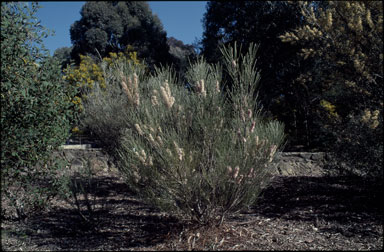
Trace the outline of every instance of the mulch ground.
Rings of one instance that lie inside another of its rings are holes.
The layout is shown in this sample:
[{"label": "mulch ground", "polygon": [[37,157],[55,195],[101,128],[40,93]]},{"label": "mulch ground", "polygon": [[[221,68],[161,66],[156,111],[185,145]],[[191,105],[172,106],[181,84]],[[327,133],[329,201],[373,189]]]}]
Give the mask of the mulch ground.
[{"label": "mulch ground", "polygon": [[96,200],[95,225],[86,224],[79,216],[73,206],[64,201],[55,201],[51,209],[33,216],[22,222],[3,219],[1,225],[2,234],[1,239],[2,251],[41,251],[74,250],[78,251],[177,250],[383,250],[383,229],[382,188],[361,180],[342,177],[276,176],[264,191],[257,205],[228,218],[221,227],[196,227],[185,222],[180,221],[145,204],[126,189],[124,183],[116,174],[102,172],[97,178],[100,185]]}]

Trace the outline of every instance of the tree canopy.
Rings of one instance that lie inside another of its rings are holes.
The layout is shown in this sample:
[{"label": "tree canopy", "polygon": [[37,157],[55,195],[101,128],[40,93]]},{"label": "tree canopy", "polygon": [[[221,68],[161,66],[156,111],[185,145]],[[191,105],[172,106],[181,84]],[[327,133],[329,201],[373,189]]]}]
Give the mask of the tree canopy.
[{"label": "tree canopy", "polygon": [[59,47],[61,48],[57,48],[54,53],[53,56],[55,58],[59,61],[61,65],[61,69],[65,69],[70,63],[71,57],[72,47]]},{"label": "tree canopy", "polygon": [[70,30],[71,39],[73,46],[72,57],[78,63],[80,54],[87,54],[92,55],[97,58],[102,57],[106,57],[111,52],[124,52],[127,46],[133,47],[133,50],[138,52],[138,56],[146,61],[150,65],[157,63],[165,64],[170,63],[172,58],[169,53],[169,47],[167,44],[167,37],[160,20],[157,16],[153,14],[146,2],[119,2],[115,1],[111,2],[97,1],[99,2],[88,2],[81,8],[81,19],[72,24]]},{"label": "tree canopy", "polygon": [[173,37],[169,37],[167,40],[167,44],[169,45],[170,51],[169,51],[173,58],[174,65],[175,69],[180,75],[179,77],[184,78],[185,72],[187,68],[189,65],[189,61],[196,59],[197,55],[193,46],[191,45],[185,44],[181,41]]}]

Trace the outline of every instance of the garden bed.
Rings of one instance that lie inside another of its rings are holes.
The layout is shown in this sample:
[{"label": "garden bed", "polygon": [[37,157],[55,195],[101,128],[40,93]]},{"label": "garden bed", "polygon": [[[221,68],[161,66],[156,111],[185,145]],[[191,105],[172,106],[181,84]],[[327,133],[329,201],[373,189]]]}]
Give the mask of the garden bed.
[{"label": "garden bed", "polygon": [[230,216],[225,224],[219,228],[213,227],[196,227],[180,221],[145,204],[128,190],[115,171],[108,172],[100,170],[96,179],[100,182],[100,190],[96,193],[99,203],[108,202],[108,207],[96,212],[98,221],[96,226],[85,225],[72,207],[66,201],[54,201],[52,209],[32,216],[23,223],[9,220],[2,220],[2,249],[7,250],[47,251],[68,250],[86,251],[149,250],[186,250],[190,249],[205,250],[371,250],[381,250],[383,246],[383,220],[382,209],[379,205],[382,193],[380,188],[356,179],[342,177],[306,176],[276,176],[264,191],[257,205],[236,215]]}]

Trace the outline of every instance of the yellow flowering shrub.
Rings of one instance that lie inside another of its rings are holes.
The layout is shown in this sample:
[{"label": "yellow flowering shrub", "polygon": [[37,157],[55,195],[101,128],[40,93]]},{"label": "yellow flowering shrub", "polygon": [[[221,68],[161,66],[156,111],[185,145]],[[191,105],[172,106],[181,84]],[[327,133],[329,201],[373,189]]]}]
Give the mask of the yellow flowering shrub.
[{"label": "yellow flowering shrub", "polygon": [[329,114],[328,117],[330,118],[331,116],[335,118],[338,118],[339,117],[335,109],[336,109],[336,106],[330,103],[330,102],[326,100],[322,100],[321,99],[320,104]]},{"label": "yellow flowering shrub", "polygon": [[[130,62],[136,65],[140,66],[145,67],[137,57],[137,52],[133,51],[132,47],[128,46],[125,52],[114,53],[114,52],[109,53],[109,57],[104,57],[101,62],[98,63],[89,56],[80,55],[80,65],[75,67],[68,66],[64,71],[65,74],[63,78],[67,83],[69,85],[78,87],[79,93],[72,99],[72,103],[75,104],[79,112],[81,112],[84,110],[83,101],[89,98],[85,93],[90,90],[94,88],[96,81],[99,87],[103,90],[107,89],[106,88],[105,74],[101,64],[105,62],[107,67],[112,67],[121,64],[125,62]],[[72,133],[79,133],[80,131],[77,126],[72,129]]]},{"label": "yellow flowering shrub", "polygon": [[112,65],[112,63],[114,63],[118,64],[123,62],[127,60],[130,61],[131,61],[136,65],[140,65],[141,63],[139,59],[137,57],[137,52],[128,52],[124,53],[121,52],[117,53],[109,53],[109,57],[102,58],[104,59],[102,60],[108,63],[108,66]]},{"label": "yellow flowering shrub", "polygon": [[[290,2],[300,9],[303,17],[302,24],[293,30],[279,36],[282,42],[290,43],[300,47],[301,51],[299,54],[305,62],[305,72],[296,81],[308,90],[308,99],[314,101],[320,99],[320,103],[312,102],[311,107],[314,128],[312,137],[322,144],[327,152],[331,152],[335,163],[327,162],[330,169],[337,168],[343,172],[361,176],[369,176],[374,179],[382,177],[383,147],[383,119],[382,113],[383,89],[383,1],[292,1]],[[322,118],[325,110],[327,118]]]},{"label": "yellow flowering shrub", "polygon": [[[105,77],[102,69],[99,62],[97,63],[89,56],[80,55],[80,65],[75,67],[68,67],[64,70],[65,74],[64,79],[70,85],[78,87],[80,91],[78,95],[73,98],[72,102],[78,107],[79,111],[83,111],[82,99],[86,99],[85,92],[87,90],[92,90],[96,82],[98,82],[101,89],[105,89],[106,87]],[[137,58],[137,52],[132,51],[132,47],[128,46],[126,51],[117,53],[111,52],[108,57],[103,58],[102,62],[106,62],[108,67],[114,64],[120,64],[126,61],[130,61],[134,63],[134,65],[142,65],[141,61]]]},{"label": "yellow flowering shrub", "polygon": [[64,79],[67,83],[67,84],[78,87],[80,91],[78,95],[73,98],[72,102],[78,107],[79,111],[83,110],[82,106],[82,102],[83,94],[86,89],[92,89],[94,85],[95,81],[99,82],[101,87],[105,88],[105,81],[100,66],[94,62],[92,58],[88,56],[80,55],[81,61],[79,67],[72,67],[68,66],[64,71],[65,74]]}]

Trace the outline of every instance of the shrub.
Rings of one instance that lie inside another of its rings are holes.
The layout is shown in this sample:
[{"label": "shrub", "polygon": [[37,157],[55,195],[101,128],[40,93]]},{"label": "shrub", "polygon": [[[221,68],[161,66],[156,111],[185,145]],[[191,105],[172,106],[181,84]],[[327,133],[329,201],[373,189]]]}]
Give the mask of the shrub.
[{"label": "shrub", "polygon": [[[104,92],[95,92],[93,97],[83,104],[86,111],[92,111],[83,122],[95,129],[105,128],[112,123],[116,150],[114,154],[117,166],[125,177],[129,186],[151,204],[164,210],[181,214],[201,224],[221,223],[229,212],[235,212],[253,203],[257,198],[263,185],[267,185],[269,177],[269,165],[283,140],[283,125],[275,121],[264,121],[256,100],[254,96],[260,76],[255,68],[257,46],[251,45],[246,55],[239,55],[236,47],[221,48],[224,58],[224,68],[232,79],[227,97],[223,92],[224,87],[220,85],[222,66],[207,64],[203,58],[191,65],[186,75],[192,88],[188,89],[178,83],[174,73],[168,68],[157,69],[155,75],[145,78],[133,68],[121,71],[106,81],[108,89]],[[111,119],[112,108],[120,110],[114,113],[115,117]],[[108,132],[101,133],[106,137]]]},{"label": "shrub", "polygon": [[335,174],[351,176],[356,176],[370,180],[375,183],[382,184],[383,174],[383,159],[384,147],[382,139],[383,133],[383,117],[378,109],[374,110],[365,109],[365,110],[359,113],[350,114],[340,125],[335,125],[330,129],[334,129],[333,137],[337,139],[334,145],[334,152],[330,153],[330,161],[325,167],[330,173]]},{"label": "shrub", "polygon": [[[78,93],[76,97],[72,101],[79,109],[81,111],[83,110],[82,105],[82,99],[86,98],[84,96],[87,90],[92,90],[96,81],[102,89],[105,89],[105,81],[102,68],[91,56],[80,55],[80,62],[79,66],[69,66],[64,70],[65,74],[64,78],[68,85],[78,87]],[[109,66],[116,64],[122,64],[126,61],[130,61],[135,65],[141,65],[143,68],[144,66],[137,57],[137,53],[133,51],[131,47],[128,46],[125,53],[119,52],[118,54],[114,53],[109,53],[109,57],[104,58],[101,60]]]},{"label": "shrub", "polygon": [[85,95],[91,98],[86,100],[87,107],[83,112],[80,122],[82,128],[87,129],[99,138],[103,146],[103,149],[112,156],[121,136],[121,131],[125,126],[125,120],[128,115],[126,97],[122,90],[119,82],[120,78],[120,72],[131,73],[136,72],[140,77],[140,81],[144,81],[144,76],[146,72],[146,67],[138,62],[133,56],[130,61],[121,54],[116,58],[112,53],[111,58],[104,58],[102,62],[99,65],[106,85],[100,85],[100,82],[96,81],[93,89],[88,89]]},{"label": "shrub", "polygon": [[[96,60],[89,56],[80,55],[80,66],[68,66],[64,71],[65,75],[64,78],[67,85],[78,88],[78,92],[71,102],[76,106],[77,110],[80,114],[83,112],[83,101],[87,99],[87,95],[92,95],[92,91],[96,81],[102,90],[106,90],[105,73],[106,68],[116,67],[117,65],[131,64],[136,66],[146,72],[146,66],[137,58],[137,54],[131,46],[127,46],[126,52],[113,53],[109,53],[109,57],[104,57],[101,62],[97,62]],[[73,133],[90,133],[84,128],[79,129],[80,125],[76,125],[72,130]]]},{"label": "shrub", "polygon": [[[64,142],[68,138],[71,121],[74,115],[73,109],[70,101],[75,90],[64,88],[59,63],[47,54],[44,47],[40,48],[42,37],[48,34],[33,17],[38,7],[34,2],[30,8],[22,3],[1,3],[1,127],[1,186],[3,195],[7,197],[16,209],[19,217],[23,217],[29,209],[33,210],[38,205],[45,202],[44,198],[50,197],[50,190],[54,188],[54,180],[50,180],[52,174],[63,165],[60,161],[47,163],[53,150]],[[39,181],[44,182],[45,186],[38,186]]]},{"label": "shrub", "polygon": [[100,68],[93,60],[90,56],[80,55],[81,62],[78,67],[69,66],[64,70],[65,74],[64,78],[68,85],[77,87],[79,92],[74,98],[72,102],[78,107],[79,111],[83,111],[82,104],[82,95],[86,89],[92,89],[95,81],[98,81],[101,87],[101,88],[105,88],[105,82]]},{"label": "shrub", "polygon": [[96,176],[98,172],[92,160],[86,160],[82,158],[80,167],[70,167],[70,169],[66,169],[65,173],[61,173],[60,182],[61,189],[58,196],[68,202],[78,215],[81,218],[82,226],[88,229],[93,229],[97,227],[100,222],[101,215],[109,211],[111,206],[105,197],[108,195],[101,190],[103,189],[101,185],[102,181]]}]

